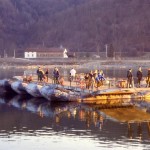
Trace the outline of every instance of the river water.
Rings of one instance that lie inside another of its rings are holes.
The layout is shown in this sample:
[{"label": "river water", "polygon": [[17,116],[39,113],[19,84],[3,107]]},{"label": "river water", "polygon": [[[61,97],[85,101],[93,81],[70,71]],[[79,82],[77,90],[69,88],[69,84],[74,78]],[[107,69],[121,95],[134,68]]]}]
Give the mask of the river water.
[{"label": "river water", "polygon": [[[128,149],[146,150],[150,149],[150,123],[149,125],[150,114],[146,111],[136,107],[116,108],[107,109],[100,106],[91,104],[73,103],[51,103],[44,99],[36,99],[29,96],[21,96],[8,93],[1,93],[0,98],[0,150],[10,150],[50,150],[48,149],[56,150],[75,150],[79,149],[94,150],[103,150],[107,149],[122,150]],[[1,72],[0,79],[5,77],[9,78],[13,75],[19,75],[24,72],[21,70],[2,70]],[[147,120],[144,117],[143,120],[141,116],[145,116]],[[137,112],[139,115],[134,116]]]}]

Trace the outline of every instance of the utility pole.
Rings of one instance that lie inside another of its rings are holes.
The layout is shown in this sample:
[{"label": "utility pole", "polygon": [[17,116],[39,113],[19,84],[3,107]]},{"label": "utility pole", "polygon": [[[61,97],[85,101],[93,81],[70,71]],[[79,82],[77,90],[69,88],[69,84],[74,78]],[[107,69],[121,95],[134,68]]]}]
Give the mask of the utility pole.
[{"label": "utility pole", "polygon": [[42,43],[43,47],[45,47],[45,44],[43,40]]},{"label": "utility pole", "polygon": [[14,59],[15,57],[16,54],[15,53],[15,48],[14,51]]},{"label": "utility pole", "polygon": [[105,45],[106,51],[106,60],[108,56],[107,57],[108,49],[108,45],[107,44]]},{"label": "utility pole", "polygon": [[5,57],[5,48],[4,50],[4,59]]}]

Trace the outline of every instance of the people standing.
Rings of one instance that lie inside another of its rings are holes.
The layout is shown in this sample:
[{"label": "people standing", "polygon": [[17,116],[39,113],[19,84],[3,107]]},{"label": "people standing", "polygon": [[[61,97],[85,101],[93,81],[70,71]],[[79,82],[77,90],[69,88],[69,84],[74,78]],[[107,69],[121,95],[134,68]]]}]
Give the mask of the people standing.
[{"label": "people standing", "polygon": [[37,72],[37,76],[39,82],[40,80],[40,71],[39,73],[40,67],[38,67]]},{"label": "people standing", "polygon": [[54,84],[59,84],[59,72],[58,68],[55,67],[53,73]]},{"label": "people standing", "polygon": [[129,69],[127,72],[127,88],[135,87],[134,86],[133,80],[132,69]]},{"label": "people standing", "polygon": [[76,73],[76,71],[73,67],[70,71],[71,82],[72,81],[75,79]]},{"label": "people standing", "polygon": [[46,80],[46,82],[48,82],[48,78],[49,72],[48,67],[45,72]]},{"label": "people standing", "polygon": [[147,84],[146,87],[150,87],[150,69],[148,69],[146,81]]},{"label": "people standing", "polygon": [[141,85],[141,81],[143,76],[141,67],[140,66],[137,72],[137,82],[139,88]]},{"label": "people standing", "polygon": [[103,81],[105,80],[103,70],[99,70],[101,71],[98,71],[98,77],[100,81],[100,86],[103,85]]},{"label": "people standing", "polygon": [[39,77],[40,81],[44,81],[45,80],[44,76],[45,74],[43,70],[41,69],[43,68],[39,68]]},{"label": "people standing", "polygon": [[95,82],[94,75],[93,76],[93,71],[91,70],[89,74],[89,88],[90,86],[92,90],[93,90]]},{"label": "people standing", "polygon": [[90,83],[89,82],[90,78],[88,73],[84,76],[86,88],[89,89]]}]

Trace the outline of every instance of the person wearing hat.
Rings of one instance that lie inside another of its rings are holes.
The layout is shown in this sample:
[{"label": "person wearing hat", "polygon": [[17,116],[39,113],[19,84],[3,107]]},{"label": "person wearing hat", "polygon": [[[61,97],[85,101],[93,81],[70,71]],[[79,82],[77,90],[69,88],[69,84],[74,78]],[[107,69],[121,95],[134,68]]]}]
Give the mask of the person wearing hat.
[{"label": "person wearing hat", "polygon": [[150,87],[150,69],[149,67],[147,74],[146,83],[147,83],[146,87]]}]

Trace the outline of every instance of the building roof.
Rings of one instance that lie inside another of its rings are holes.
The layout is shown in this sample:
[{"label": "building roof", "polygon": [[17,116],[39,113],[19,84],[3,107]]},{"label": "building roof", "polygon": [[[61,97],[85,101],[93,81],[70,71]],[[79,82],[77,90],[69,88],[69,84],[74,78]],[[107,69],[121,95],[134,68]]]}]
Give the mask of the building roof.
[{"label": "building roof", "polygon": [[60,48],[54,48],[56,47],[52,48],[28,48],[24,51],[27,52],[43,52],[41,53],[46,52],[52,52],[59,53],[63,53],[64,49]]}]

